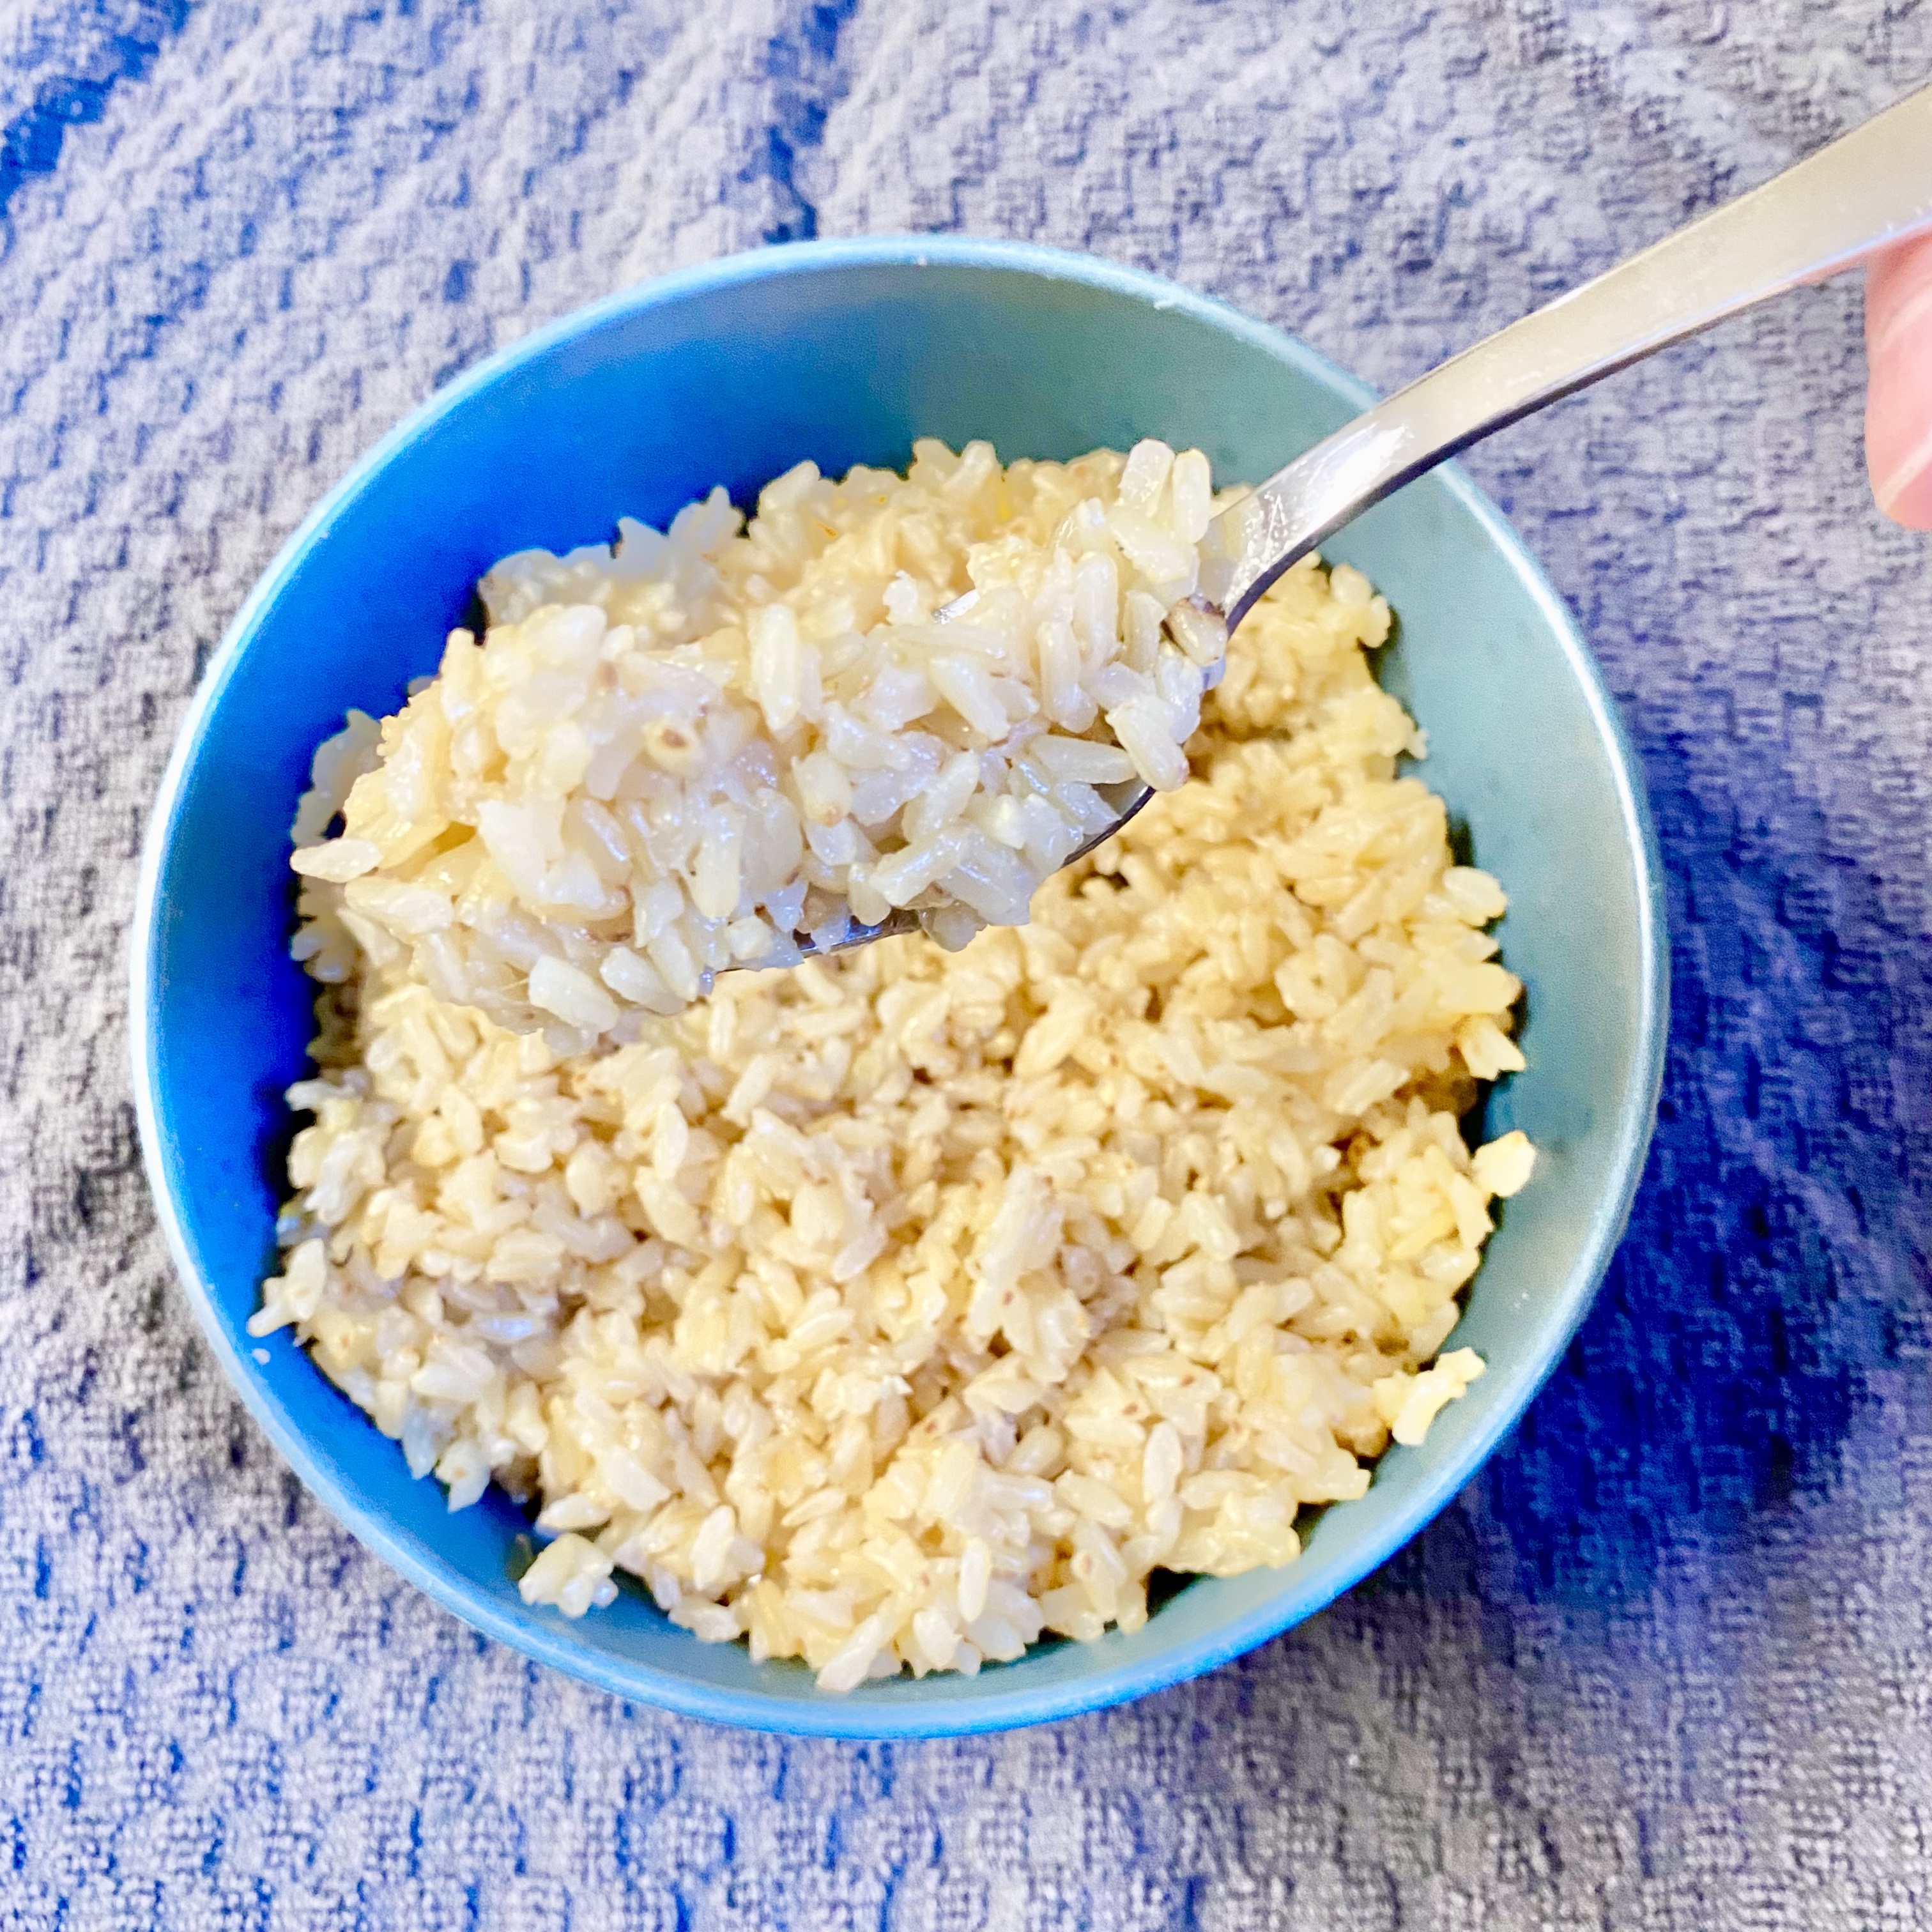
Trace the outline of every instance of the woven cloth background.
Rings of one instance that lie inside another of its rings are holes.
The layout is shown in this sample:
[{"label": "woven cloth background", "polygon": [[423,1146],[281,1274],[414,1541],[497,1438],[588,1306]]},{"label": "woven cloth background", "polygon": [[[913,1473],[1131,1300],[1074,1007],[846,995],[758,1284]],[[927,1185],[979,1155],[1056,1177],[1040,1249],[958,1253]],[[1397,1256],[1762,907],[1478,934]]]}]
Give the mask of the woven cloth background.
[{"label": "woven cloth background", "polygon": [[1932,1924],[1932,548],[1880,524],[1862,488],[1856,286],[1796,298],[1514,430],[1474,459],[1582,616],[1642,748],[1672,882],[1676,1016],[1662,1125],[1627,1246],[1564,1368],[1477,1486],[1392,1566],[1314,1622],[1209,1678],[1112,1714],[1000,1738],[883,1748],[736,1736],[622,1706],[475,1639],[367,1557],[300,1492],[226,1390],[176,1292],[139,1170],[125,1071],[123,946],[143,815],[198,669],[248,585],[314,498],[388,425],[476,356],[615,286],[766,239],[896,228],[968,229],[1091,248],[1211,290],[1389,386],[1790,160],[1932,70],[1932,11],[1920,0],[11,0],[0,19],[0,1919],[16,1927],[1234,1928],[1846,1928]]}]

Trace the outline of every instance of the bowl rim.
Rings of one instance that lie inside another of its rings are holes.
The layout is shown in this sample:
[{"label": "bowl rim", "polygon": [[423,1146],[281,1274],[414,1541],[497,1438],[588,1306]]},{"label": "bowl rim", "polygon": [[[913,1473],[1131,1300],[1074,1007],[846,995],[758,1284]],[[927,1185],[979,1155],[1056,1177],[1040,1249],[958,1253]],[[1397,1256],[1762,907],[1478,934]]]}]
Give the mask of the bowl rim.
[{"label": "bowl rim", "polygon": [[1614,702],[1568,608],[1520,536],[1456,464],[1436,473],[1513,568],[1556,638],[1602,736],[1611,748],[1622,836],[1638,869],[1639,1057],[1617,1125],[1610,1184],[1592,1212],[1586,1238],[1532,1349],[1508,1369],[1488,1421],[1432,1470],[1403,1516],[1350,1552],[1310,1594],[1288,1590],[1210,1631],[1132,1664],[1106,1664],[1076,1678],[967,1700],[938,1696],[889,1706],[832,1696],[799,1701],[718,1686],[578,1646],[568,1626],[518,1614],[480,1594],[454,1568],[428,1560],[322,1463],[247,1366],[194,1260],[164,1160],[154,1019],[160,880],[174,838],[184,788],[216,707],[265,610],[338,516],[390,460],[468,401],[556,346],[621,316],[771,277],[930,265],[999,270],[1086,286],[1187,315],[1286,362],[1361,409],[1376,392],[1301,341],[1222,302],[1145,270],[1036,244],[967,236],[909,234],[788,243],[758,248],[656,277],[566,314],[474,364],[424,400],[363,454],[292,532],[224,632],[184,716],[146,827],[130,936],[130,1055],[142,1162],[178,1278],[229,1382],[281,1456],[332,1516],[378,1558],[471,1629],[620,1699],[646,1702],[686,1717],[782,1734],[851,1738],[914,1738],[991,1732],[1076,1716],[1156,1692],[1219,1666],[1317,1613],[1420,1532],[1472,1477],[1547,1380],[1593,1299],[1628,1222],[1655,1118],[1668,1036],[1669,972],[1663,869],[1640,768]]}]

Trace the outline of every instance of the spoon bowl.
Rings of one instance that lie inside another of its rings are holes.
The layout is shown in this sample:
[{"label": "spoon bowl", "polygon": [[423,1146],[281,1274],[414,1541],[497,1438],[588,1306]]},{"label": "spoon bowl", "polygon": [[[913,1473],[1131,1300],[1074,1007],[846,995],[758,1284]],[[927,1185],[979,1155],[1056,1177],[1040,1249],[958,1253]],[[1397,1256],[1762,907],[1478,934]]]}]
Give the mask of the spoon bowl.
[{"label": "spoon bowl", "polygon": [[[1232,632],[1265,590],[1292,566],[1364,511],[1486,435],[1645,357],[1771,298],[1858,266],[1876,252],[1932,228],[1932,86],[1918,91],[1762,185],[1443,364],[1323,439],[1214,518],[1204,544],[1200,604]],[[916,915],[901,912],[874,928],[848,921],[843,937],[801,949],[826,952],[918,928]],[[1089,855],[1144,806],[1152,792],[1134,783],[1117,788],[1119,815],[1113,828],[1082,845],[1066,862]],[[970,591],[936,614],[942,622],[968,609],[977,594]]]}]

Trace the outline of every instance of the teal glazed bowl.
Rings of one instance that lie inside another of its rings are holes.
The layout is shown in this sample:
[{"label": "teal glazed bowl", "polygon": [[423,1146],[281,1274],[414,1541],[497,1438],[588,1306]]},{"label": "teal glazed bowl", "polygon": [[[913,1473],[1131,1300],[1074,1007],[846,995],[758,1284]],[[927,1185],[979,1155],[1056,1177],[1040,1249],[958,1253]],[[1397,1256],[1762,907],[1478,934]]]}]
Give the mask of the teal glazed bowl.
[{"label": "teal glazed bowl", "polygon": [[1427,730],[1426,777],[1510,896],[1503,955],[1527,984],[1526,1071],[1492,1094],[1486,1131],[1522,1128],[1541,1150],[1534,1183],[1508,1204],[1454,1340],[1480,1352],[1489,1372],[1414,1449],[1391,1449],[1364,1499],[1322,1514],[1293,1565],[1180,1587],[1136,1634],[1048,1645],[977,1676],[875,1681],[844,1696],[821,1694],[801,1664],[754,1664],[742,1646],[704,1644],[665,1622],[640,1591],[577,1622],[521,1602],[514,1579],[528,1519],[497,1491],[457,1514],[283,1332],[258,1345],[244,1330],[269,1264],[290,1121],[282,1091],[305,1071],[310,988],[286,955],[294,902],[286,834],[314,748],[351,706],[392,711],[466,611],[477,576],[504,553],[601,539],[622,513],[658,524],[721,479],[742,502],[796,460],[904,466],[915,436],[992,439],[1002,458],[1066,456],[1150,435],[1208,452],[1219,478],[1258,479],[1362,408],[1368,392],[1274,329],[1148,274],[1025,245],[926,237],[777,247],[664,278],[571,315],[456,380],[377,446],[314,512],[252,592],[209,666],[164,781],[146,844],[133,943],[132,1053],[140,1124],[154,1196],[181,1274],[208,1340],[256,1418],[312,1492],[366,1546],[476,1630],[615,1694],[695,1717],[776,1731],[904,1738],[988,1730],[1064,1717],[1138,1696],[1208,1670],[1301,1622],[1389,1556],[1454,1497],[1525,1408],[1583,1315],[1624,1226],[1653,1121],[1666,1029],[1666,946],[1659,868],[1638,772],[1610,700],[1565,609],[1498,513],[1454,470],[1438,470],[1354,524],[1329,548],[1386,592],[1400,620],[1382,674]]}]

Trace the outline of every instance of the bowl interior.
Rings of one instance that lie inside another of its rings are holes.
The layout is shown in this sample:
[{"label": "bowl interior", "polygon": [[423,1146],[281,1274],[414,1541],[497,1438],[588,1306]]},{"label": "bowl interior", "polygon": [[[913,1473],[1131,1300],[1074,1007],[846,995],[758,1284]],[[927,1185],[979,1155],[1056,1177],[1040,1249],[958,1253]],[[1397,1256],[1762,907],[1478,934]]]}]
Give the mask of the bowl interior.
[{"label": "bowl interior", "polygon": [[914,1734],[997,1727],[1114,1702],[1215,1664],[1309,1614],[1388,1554],[1454,1493],[1528,1400],[1580,1317],[1619,1233],[1651,1124],[1663,1034],[1662,917],[1640,789],[1610,707],[1562,609],[1502,521],[1459,476],[1438,472],[1361,520],[1331,546],[1386,591],[1401,620],[1382,674],[1427,728],[1426,776],[1511,895],[1504,956],[1528,985],[1527,1072],[1492,1096],[1491,1129],[1522,1126],[1542,1150],[1536,1183],[1507,1208],[1454,1338],[1484,1354],[1490,1372],[1438,1422],[1424,1450],[1390,1451],[1364,1501],[1325,1514],[1294,1566],[1183,1588],[1134,1636],[1048,1646],[976,1677],[880,1682],[832,1700],[798,1665],[753,1665],[741,1647],[702,1645],[666,1623],[640,1591],[576,1624],[521,1604],[513,1580],[526,1520],[499,1495],[455,1515],[284,1334],[256,1345],[243,1331],[268,1263],[290,1124],[281,1091],[304,1071],[310,989],[286,954],[293,902],[285,834],[314,746],[352,706],[390,711],[466,610],[477,575],[506,551],[598,539],[622,513],[656,523],[721,480],[742,501],[792,463],[904,464],[914,436],[992,438],[1002,457],[1066,455],[1150,434],[1208,452],[1220,478],[1256,478],[1354,413],[1363,393],[1298,344],[1169,284],[1095,262],[1015,247],[929,240],[776,249],[655,284],[574,317],[462,379],[376,450],[298,532],[239,616],[198,698],[157,809],[136,927],[136,1097],[158,1199],[196,1310],[231,1376],[284,1455],[335,1514],[396,1567],[478,1628],[617,1692],[727,1721],[848,1734]]}]

